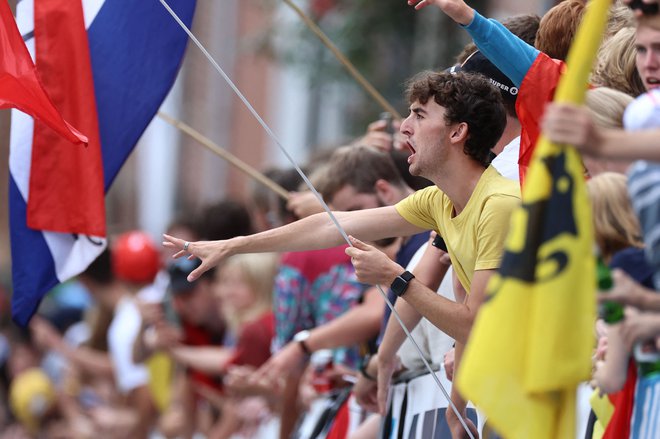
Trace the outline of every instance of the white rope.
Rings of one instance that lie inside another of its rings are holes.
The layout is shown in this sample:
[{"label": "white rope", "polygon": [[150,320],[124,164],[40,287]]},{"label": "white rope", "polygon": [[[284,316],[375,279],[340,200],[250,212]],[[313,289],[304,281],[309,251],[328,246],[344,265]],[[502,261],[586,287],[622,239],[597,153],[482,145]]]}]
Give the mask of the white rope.
[{"label": "white rope", "polygon": [[[311,182],[269,127],[238,88],[201,43],[186,25],[170,7],[165,0],[159,0],[164,7],[195,44],[202,52],[208,60],[223,78],[271,138],[294,167],[309,188],[314,194],[348,245],[352,246],[347,234],[338,221],[335,216]],[[443,386],[423,354],[422,350],[414,339],[380,285],[376,286],[383,297],[388,307],[403,330],[406,336],[414,346],[427,370],[431,373],[438,387],[447,399],[450,406],[470,438],[474,438],[465,421],[455,405],[451,400],[451,397]]]}]

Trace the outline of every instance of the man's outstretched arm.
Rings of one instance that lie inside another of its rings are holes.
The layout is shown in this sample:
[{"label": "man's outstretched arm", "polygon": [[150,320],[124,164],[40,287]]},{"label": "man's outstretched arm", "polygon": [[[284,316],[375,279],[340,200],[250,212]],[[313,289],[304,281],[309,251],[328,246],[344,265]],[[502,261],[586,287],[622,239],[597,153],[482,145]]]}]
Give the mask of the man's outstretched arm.
[{"label": "man's outstretched arm", "polygon": [[[189,243],[173,236],[165,235],[163,245],[178,251],[173,258],[187,256],[191,258],[196,257],[203,261],[201,265],[189,275],[188,280],[193,281],[206,271],[228,257],[236,254],[268,252],[301,251],[327,248],[339,245],[344,242],[340,233],[326,213],[320,213],[278,228],[247,236],[243,236],[221,241],[199,241]],[[337,220],[348,234],[355,235],[367,241],[373,241],[394,236],[408,236],[424,230],[411,224],[401,217],[393,206],[378,208],[347,212],[335,212]]]}]

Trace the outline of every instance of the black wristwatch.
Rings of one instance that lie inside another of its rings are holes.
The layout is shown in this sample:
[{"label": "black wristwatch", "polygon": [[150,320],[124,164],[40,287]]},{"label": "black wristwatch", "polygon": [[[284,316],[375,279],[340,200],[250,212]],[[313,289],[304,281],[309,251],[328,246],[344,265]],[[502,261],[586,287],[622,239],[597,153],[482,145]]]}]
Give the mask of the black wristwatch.
[{"label": "black wristwatch", "polygon": [[393,281],[390,288],[400,298],[406,291],[408,287],[410,282],[415,276],[410,272],[406,270]]},{"label": "black wristwatch", "polygon": [[371,381],[377,381],[376,377],[368,373],[367,369],[370,361],[372,357],[372,354],[368,354],[363,357],[359,370],[362,376]]}]

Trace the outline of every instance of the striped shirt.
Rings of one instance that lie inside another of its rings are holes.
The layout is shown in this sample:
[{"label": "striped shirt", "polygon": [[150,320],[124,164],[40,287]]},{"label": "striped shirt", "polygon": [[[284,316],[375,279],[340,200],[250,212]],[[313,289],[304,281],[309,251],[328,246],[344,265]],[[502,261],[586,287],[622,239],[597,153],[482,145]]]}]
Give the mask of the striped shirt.
[{"label": "striped shirt", "polygon": [[[660,163],[656,163],[644,161],[637,161],[631,167],[628,174],[628,190],[632,204],[641,225],[648,260],[656,273],[654,281],[656,289],[660,291],[660,183]],[[636,131],[660,127],[660,89],[656,89],[640,96],[628,106],[624,115],[624,125],[627,131]]]},{"label": "striped shirt", "polygon": [[[628,190],[632,204],[641,225],[647,259],[654,271],[654,284],[656,290],[660,290],[660,183],[660,164],[646,161],[638,161],[633,164],[628,173]],[[655,373],[645,377],[640,374],[635,391],[635,399],[631,423],[630,438],[639,439],[656,439],[660,430],[660,375]],[[624,125],[627,131],[635,131],[660,127],[660,90],[656,89],[642,95],[629,105],[624,115]]]}]

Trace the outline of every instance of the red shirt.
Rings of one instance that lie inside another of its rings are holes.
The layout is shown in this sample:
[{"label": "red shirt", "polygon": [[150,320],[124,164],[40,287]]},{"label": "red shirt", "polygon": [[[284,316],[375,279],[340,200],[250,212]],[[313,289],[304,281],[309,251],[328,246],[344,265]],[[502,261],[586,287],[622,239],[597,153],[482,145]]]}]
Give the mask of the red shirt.
[{"label": "red shirt", "polygon": [[246,365],[258,368],[270,358],[271,354],[271,345],[275,330],[274,312],[268,311],[252,321],[246,323],[241,327],[239,336],[236,344],[234,357],[230,360],[229,365]]},{"label": "red shirt", "polygon": [[[186,322],[182,322],[182,327],[184,336],[183,340],[183,344],[190,346],[221,346],[224,336],[224,331],[215,333],[201,326],[192,325]],[[207,374],[188,367],[188,375],[193,383],[197,383],[205,385],[218,390],[222,390],[223,386],[221,377]]]}]

